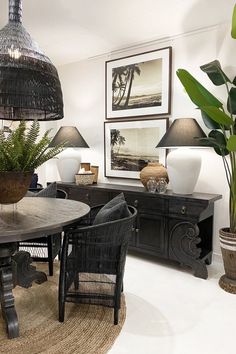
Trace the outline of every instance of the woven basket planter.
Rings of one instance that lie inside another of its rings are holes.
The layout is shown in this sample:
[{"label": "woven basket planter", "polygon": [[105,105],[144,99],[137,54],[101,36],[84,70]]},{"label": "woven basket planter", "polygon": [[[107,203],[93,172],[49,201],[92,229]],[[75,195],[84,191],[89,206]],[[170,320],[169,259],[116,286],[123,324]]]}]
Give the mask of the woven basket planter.
[{"label": "woven basket planter", "polygon": [[224,229],[220,229],[219,233],[221,249],[224,264],[225,274],[220,278],[219,283],[220,287],[226,291],[230,293],[236,294],[236,234],[234,233],[230,233],[228,228],[222,228]]}]

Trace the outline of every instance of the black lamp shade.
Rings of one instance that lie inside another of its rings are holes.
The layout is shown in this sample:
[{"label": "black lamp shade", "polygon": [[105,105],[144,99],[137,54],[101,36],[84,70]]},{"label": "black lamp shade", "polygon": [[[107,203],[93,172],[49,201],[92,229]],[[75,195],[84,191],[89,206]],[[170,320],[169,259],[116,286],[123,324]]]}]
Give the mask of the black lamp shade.
[{"label": "black lamp shade", "polygon": [[0,30],[0,119],[15,120],[33,120],[35,119],[45,121],[63,119],[63,102],[61,86],[56,69],[48,57],[43,54],[39,47],[22,25],[22,0],[9,0],[9,21],[7,25]]},{"label": "black lamp shade", "polygon": [[86,142],[81,135],[76,127],[72,126],[62,126],[58,131],[49,145],[49,147],[53,147],[61,143],[66,141],[65,147],[72,147],[89,148],[88,144]]},{"label": "black lamp shade", "polygon": [[195,119],[191,118],[180,118],[175,120],[160,141],[156,147],[158,148],[163,147],[162,148],[187,146],[196,147],[202,146],[198,138],[202,138],[206,137],[206,135],[199,125]]}]

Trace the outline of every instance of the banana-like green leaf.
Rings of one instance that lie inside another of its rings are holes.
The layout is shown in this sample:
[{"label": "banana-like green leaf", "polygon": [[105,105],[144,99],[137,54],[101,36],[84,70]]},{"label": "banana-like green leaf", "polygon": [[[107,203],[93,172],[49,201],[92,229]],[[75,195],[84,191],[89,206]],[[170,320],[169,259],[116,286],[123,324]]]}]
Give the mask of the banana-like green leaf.
[{"label": "banana-like green leaf", "polygon": [[218,108],[222,108],[223,104],[213,95],[198,82],[189,72],[183,69],[178,69],[176,73],[181,82],[190,98],[194,104],[195,104],[200,108],[203,106],[213,106]]},{"label": "banana-like green leaf", "polygon": [[228,150],[218,144],[214,138],[209,138],[210,137],[206,138],[201,138],[199,139],[202,146],[211,147],[214,149],[217,154],[221,156],[225,156],[229,154]]},{"label": "banana-like green leaf", "polygon": [[205,107],[201,107],[202,110],[213,120],[218,123],[222,125],[230,126],[234,124],[234,120],[228,115],[216,107],[211,106],[207,106]]},{"label": "banana-like green leaf", "polygon": [[207,64],[200,66],[201,70],[206,73],[214,85],[219,86],[224,84],[227,82],[231,82],[230,80],[223,71],[221,67],[220,62],[217,60],[215,60]]},{"label": "banana-like green leaf", "polygon": [[232,38],[236,39],[236,4],[234,7],[232,18],[232,23],[231,34]]},{"label": "banana-like green leaf", "polygon": [[236,114],[236,88],[232,87],[231,88],[228,96],[227,105],[227,110],[233,114]]},{"label": "banana-like green leaf", "polygon": [[201,114],[203,121],[205,125],[208,129],[221,129],[221,127],[218,123],[213,120],[202,110],[201,109]]},{"label": "banana-like green leaf", "polygon": [[202,145],[207,146],[213,147],[216,153],[221,156],[225,156],[229,154],[229,152],[226,146],[226,140],[223,134],[217,130],[213,130],[209,133],[208,138],[201,138],[200,141]]},{"label": "banana-like green leaf", "polygon": [[227,145],[227,149],[230,151],[236,151],[236,135],[231,135],[228,140]]},{"label": "banana-like green leaf", "polygon": [[235,87],[236,85],[236,78],[235,76],[232,82]]},{"label": "banana-like green leaf", "polygon": [[215,139],[207,137],[205,138],[199,138],[199,140],[201,144],[201,146],[214,147],[212,148],[217,147],[218,147],[218,145],[215,140]]}]

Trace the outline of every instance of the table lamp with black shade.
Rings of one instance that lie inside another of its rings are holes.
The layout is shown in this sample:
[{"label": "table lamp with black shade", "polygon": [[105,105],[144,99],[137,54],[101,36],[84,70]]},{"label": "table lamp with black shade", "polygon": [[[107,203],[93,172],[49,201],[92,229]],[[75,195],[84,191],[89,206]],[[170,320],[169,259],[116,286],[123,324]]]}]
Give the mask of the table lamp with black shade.
[{"label": "table lamp with black shade", "polygon": [[167,154],[167,170],[171,186],[174,193],[181,194],[192,194],[198,179],[201,167],[201,157],[195,148],[202,147],[200,139],[207,137],[195,119],[191,118],[179,118],[174,121],[156,147],[158,148],[175,149]]},{"label": "table lamp with black shade", "polygon": [[62,182],[75,182],[75,175],[79,170],[81,159],[79,152],[77,148],[90,148],[78,130],[75,126],[62,126],[58,131],[51,142],[49,147],[53,147],[60,143],[65,142],[65,150],[58,155],[57,165],[60,177]]}]

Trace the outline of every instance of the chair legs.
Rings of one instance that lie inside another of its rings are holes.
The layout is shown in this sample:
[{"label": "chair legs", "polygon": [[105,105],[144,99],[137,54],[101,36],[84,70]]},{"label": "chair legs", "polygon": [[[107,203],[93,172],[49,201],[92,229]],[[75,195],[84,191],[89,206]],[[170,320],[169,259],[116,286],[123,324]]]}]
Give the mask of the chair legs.
[{"label": "chair legs", "polygon": [[74,289],[77,290],[79,289],[79,274],[76,274],[74,280]]},{"label": "chair legs", "polygon": [[64,322],[65,306],[65,302],[59,299],[59,322]]},{"label": "chair legs", "polygon": [[[58,299],[59,303],[59,322],[64,322],[65,308],[65,302],[66,284],[65,265],[63,261],[61,263],[60,275],[59,286],[59,295]],[[115,294],[114,309],[114,325],[118,325],[119,321],[120,300],[121,298],[121,290],[123,283],[121,280],[116,286]],[[75,277],[74,280],[74,284],[75,290],[78,290],[79,284],[79,278]],[[63,260],[63,255],[62,258]]]},{"label": "chair legs", "polygon": [[52,253],[53,253],[52,246],[53,248],[52,241],[52,236],[48,236],[47,238],[48,250],[48,262],[49,276],[53,276],[53,265],[54,261]]},{"label": "chair legs", "polygon": [[116,308],[115,306],[114,311],[114,325],[118,325],[119,319],[119,308]]},{"label": "chair legs", "polygon": [[114,325],[117,325],[119,321],[119,312],[120,306],[121,294],[123,291],[123,274],[118,274],[120,275],[117,275],[115,291],[114,308]]},{"label": "chair legs", "polygon": [[53,276],[53,266],[54,260],[49,258],[48,264],[49,272],[49,276]]},{"label": "chair legs", "polygon": [[58,300],[59,308],[59,322],[64,322],[65,308],[66,285],[66,260],[66,256],[68,249],[68,243],[66,239],[63,245],[63,246],[63,247],[61,251],[60,273],[59,278]]},{"label": "chair legs", "polygon": [[61,271],[60,273],[59,288],[58,299],[58,303],[59,309],[58,307],[59,313],[59,322],[64,322],[65,306],[65,276]]},{"label": "chair legs", "polygon": [[115,292],[115,296],[114,313],[114,325],[117,325],[119,321],[119,313],[120,307],[121,291],[121,285],[119,286],[118,284],[117,289]]}]

